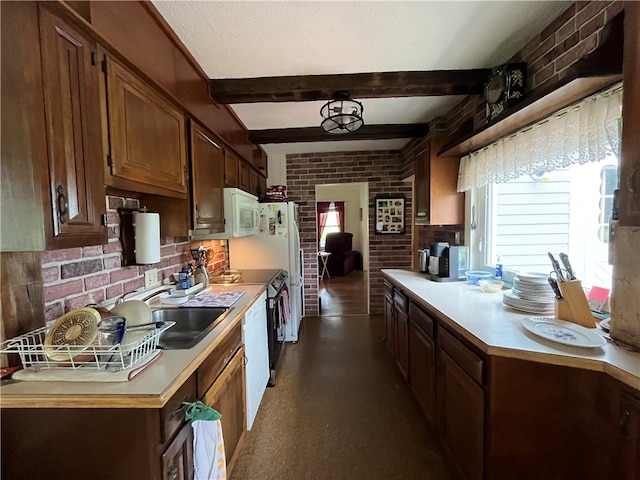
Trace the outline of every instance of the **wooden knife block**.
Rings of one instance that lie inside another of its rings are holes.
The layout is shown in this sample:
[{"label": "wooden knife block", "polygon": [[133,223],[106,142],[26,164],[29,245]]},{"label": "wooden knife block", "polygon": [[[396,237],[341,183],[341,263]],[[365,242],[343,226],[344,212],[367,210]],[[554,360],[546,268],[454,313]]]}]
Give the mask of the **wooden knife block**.
[{"label": "wooden knife block", "polygon": [[585,293],[579,280],[570,280],[572,281],[560,282],[557,283],[563,298],[555,301],[555,314],[558,319],[571,322],[589,328],[594,328],[597,326],[588,303]]}]

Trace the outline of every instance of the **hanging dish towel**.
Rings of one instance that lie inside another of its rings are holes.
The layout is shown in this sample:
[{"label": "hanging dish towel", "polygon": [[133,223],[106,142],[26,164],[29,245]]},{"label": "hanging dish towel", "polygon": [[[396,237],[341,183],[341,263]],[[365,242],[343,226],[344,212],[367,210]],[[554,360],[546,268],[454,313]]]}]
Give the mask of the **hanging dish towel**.
[{"label": "hanging dish towel", "polygon": [[194,437],[193,443],[194,463],[194,480],[226,480],[226,467],[225,452],[220,419],[221,415],[215,410],[199,401],[191,403],[185,402],[186,409],[185,418],[191,420]]},{"label": "hanging dish towel", "polygon": [[287,286],[285,285],[282,292],[283,302],[283,308],[281,312],[282,319],[281,323],[285,325],[287,324],[291,317],[291,309],[289,291]]}]

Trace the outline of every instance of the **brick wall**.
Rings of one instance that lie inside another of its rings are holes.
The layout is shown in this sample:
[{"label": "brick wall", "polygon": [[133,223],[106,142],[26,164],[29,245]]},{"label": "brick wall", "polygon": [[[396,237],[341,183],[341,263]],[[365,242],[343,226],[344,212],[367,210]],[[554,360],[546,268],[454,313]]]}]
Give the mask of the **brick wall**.
[{"label": "brick wall", "polygon": [[[549,86],[561,79],[571,65],[592,51],[599,45],[602,27],[623,9],[623,1],[599,1],[589,2],[579,1],[573,3],[506,63],[527,62],[527,95]],[[447,134],[454,136],[463,123],[465,129],[474,130],[486,124],[485,103],[482,96],[470,96],[462,101],[446,114]]]},{"label": "brick wall", "polygon": [[107,196],[108,232],[109,240],[106,245],[93,246],[47,251],[42,253],[42,271],[45,307],[45,321],[53,320],[71,309],[81,307],[93,301],[97,303],[116,298],[125,293],[144,287],[144,271],[157,267],[160,281],[177,271],[186,263],[193,262],[189,250],[202,245],[208,252],[209,257],[208,268],[210,272],[216,272],[228,268],[227,241],[210,241],[189,243],[186,238],[161,238],[161,260],[157,264],[122,267],[122,248],[119,238],[120,230],[117,208],[122,207],[138,208],[138,200],[112,196]]},{"label": "brick wall", "polygon": [[[370,289],[370,310],[372,314],[383,314],[383,290],[381,268],[411,268],[411,249],[412,187],[410,183],[402,182],[402,160],[399,151],[376,151],[374,152],[345,152],[287,155],[287,189],[289,199],[299,204],[299,221],[305,268],[305,315],[318,315],[317,227],[315,201],[315,186],[325,184],[367,182],[369,191],[369,237],[370,259],[369,267]],[[382,194],[400,194],[406,197],[406,235],[374,235],[374,225],[373,206],[375,196]]]}]

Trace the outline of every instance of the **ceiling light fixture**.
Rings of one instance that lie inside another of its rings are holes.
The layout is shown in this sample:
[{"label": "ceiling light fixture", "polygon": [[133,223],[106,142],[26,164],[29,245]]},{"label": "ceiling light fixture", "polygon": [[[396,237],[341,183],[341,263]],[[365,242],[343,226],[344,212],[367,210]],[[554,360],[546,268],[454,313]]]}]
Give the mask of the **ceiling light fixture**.
[{"label": "ceiling light fixture", "polygon": [[354,132],[360,128],[364,123],[362,117],[363,107],[361,103],[357,101],[349,99],[349,93],[345,91],[339,91],[334,94],[333,99],[329,101],[322,107],[320,112],[323,119],[321,126],[324,131],[330,134],[342,134]]}]

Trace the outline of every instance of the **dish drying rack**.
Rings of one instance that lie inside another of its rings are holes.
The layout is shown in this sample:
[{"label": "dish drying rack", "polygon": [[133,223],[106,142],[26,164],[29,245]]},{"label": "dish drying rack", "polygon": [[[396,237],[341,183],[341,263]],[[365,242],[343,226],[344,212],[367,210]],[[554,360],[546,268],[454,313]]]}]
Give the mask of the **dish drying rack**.
[{"label": "dish drying rack", "polygon": [[[62,345],[45,345],[45,338],[50,326],[45,326],[8,340],[0,344],[0,353],[19,355],[24,369],[30,369],[37,371],[44,369],[89,369],[116,372],[131,369],[144,363],[157,349],[160,335],[173,326],[176,322],[166,322],[159,328],[149,329],[149,332],[132,342],[112,345],[94,345],[84,346]],[[69,359],[61,360],[52,360],[46,353],[57,355],[65,354]]]}]

